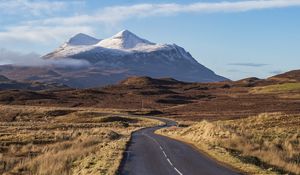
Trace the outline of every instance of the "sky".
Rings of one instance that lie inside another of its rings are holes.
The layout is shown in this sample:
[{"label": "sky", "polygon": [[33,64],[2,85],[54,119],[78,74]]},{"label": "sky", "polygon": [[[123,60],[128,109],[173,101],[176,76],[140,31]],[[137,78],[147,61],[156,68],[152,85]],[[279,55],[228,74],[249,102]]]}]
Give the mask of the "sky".
[{"label": "sky", "polygon": [[30,63],[37,61],[31,58],[51,52],[77,33],[85,33],[100,39],[109,37],[122,30],[126,29],[145,39],[158,43],[175,43],[189,51],[196,60],[218,74],[234,80],[250,77],[264,78],[287,71],[300,68],[300,0],[188,0],[183,1],[175,0],[116,0],[112,1],[106,0],[28,0],[0,0],[0,65],[14,61]]}]

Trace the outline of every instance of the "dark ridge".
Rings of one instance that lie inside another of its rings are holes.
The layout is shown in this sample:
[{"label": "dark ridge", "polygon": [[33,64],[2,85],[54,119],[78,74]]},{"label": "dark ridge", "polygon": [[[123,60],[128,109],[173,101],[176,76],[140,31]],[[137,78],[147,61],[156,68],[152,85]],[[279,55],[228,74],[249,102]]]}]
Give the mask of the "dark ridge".
[{"label": "dark ridge", "polygon": [[130,77],[120,82],[121,85],[138,85],[142,86],[147,85],[167,85],[182,84],[186,84],[186,83],[176,80],[172,78],[159,78],[157,79],[145,76],[141,77]]},{"label": "dark ridge", "polygon": [[300,82],[300,70],[294,70],[292,71],[291,71],[281,74],[273,76],[267,79],[270,80],[274,80],[286,82]]}]

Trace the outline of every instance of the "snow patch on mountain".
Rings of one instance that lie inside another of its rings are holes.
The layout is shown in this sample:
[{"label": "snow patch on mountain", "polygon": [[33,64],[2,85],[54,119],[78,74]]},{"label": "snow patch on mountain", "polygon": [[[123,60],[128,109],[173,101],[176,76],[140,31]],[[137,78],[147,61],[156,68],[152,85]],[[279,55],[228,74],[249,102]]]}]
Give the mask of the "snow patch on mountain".
[{"label": "snow patch on mountain", "polygon": [[[100,40],[85,34],[80,33],[74,36],[61,46],[53,52],[46,55],[42,58],[54,58],[54,59],[67,57],[71,57],[77,54],[90,51],[101,53],[109,53],[113,55],[119,55],[121,56],[134,53],[141,52],[147,53],[162,50],[166,51],[175,50],[180,47],[176,45],[164,44],[157,44],[141,38],[131,32],[127,30],[124,30],[111,37],[106,39]],[[189,56],[185,54],[184,57],[187,57],[187,59],[193,60],[193,58],[189,58]]]},{"label": "snow patch on mountain", "polygon": [[106,48],[119,49],[124,50],[135,49],[133,48],[152,46],[156,44],[146,40],[139,37],[127,30],[124,30],[111,37],[103,40],[98,43],[97,46],[100,46]]}]

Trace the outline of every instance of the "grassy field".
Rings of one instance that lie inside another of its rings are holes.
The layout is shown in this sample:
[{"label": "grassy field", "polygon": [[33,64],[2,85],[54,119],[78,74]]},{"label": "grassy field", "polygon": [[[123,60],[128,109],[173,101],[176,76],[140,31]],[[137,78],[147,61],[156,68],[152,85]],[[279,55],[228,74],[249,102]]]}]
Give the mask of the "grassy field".
[{"label": "grassy field", "polygon": [[260,87],[256,87],[251,90],[252,93],[260,94],[269,93],[284,93],[293,91],[300,92],[300,83],[285,83],[281,84],[271,85]]},{"label": "grassy field", "polygon": [[280,84],[265,86],[252,88],[250,91],[251,94],[277,94],[278,97],[284,99],[299,99],[300,97],[300,83],[282,83],[284,84]]},{"label": "grassy field", "polygon": [[158,121],[149,119],[128,117],[121,117],[116,114],[112,115],[111,112],[118,113],[115,111],[111,111],[88,108],[57,108],[45,107],[23,106],[0,106],[0,174],[10,175],[17,174],[41,174],[45,175],[96,174],[115,174],[121,160],[123,152],[132,132],[143,127],[151,126],[160,124]]},{"label": "grassy field", "polygon": [[210,122],[204,121],[196,123],[188,127],[163,129],[157,132],[164,135],[165,135],[191,143],[200,149],[221,162],[228,164],[237,169],[242,170],[248,174],[300,174],[300,115],[287,115],[280,113],[266,113],[260,115],[242,119],[222,121],[216,121]]}]

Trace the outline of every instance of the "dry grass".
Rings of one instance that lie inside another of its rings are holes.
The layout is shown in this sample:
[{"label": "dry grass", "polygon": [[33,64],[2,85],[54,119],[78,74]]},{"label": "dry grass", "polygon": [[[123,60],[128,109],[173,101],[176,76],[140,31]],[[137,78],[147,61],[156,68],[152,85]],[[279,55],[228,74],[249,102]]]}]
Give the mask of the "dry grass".
[{"label": "dry grass", "polygon": [[0,126],[0,174],[12,175],[13,174],[29,174],[58,175],[81,174],[115,174],[121,160],[123,152],[132,132],[140,128],[159,124],[159,122],[154,120],[141,118],[125,117],[120,117],[109,113],[100,109],[68,108],[35,107],[27,106],[0,106],[0,113],[1,117]]},{"label": "dry grass", "polygon": [[251,91],[253,93],[257,94],[274,93],[279,93],[296,92],[300,92],[300,83],[285,83],[281,84],[278,84],[265,86],[252,88]]},{"label": "dry grass", "polygon": [[203,121],[186,128],[174,128],[161,130],[160,133],[179,139],[182,139],[192,143],[212,156],[222,162],[229,164],[250,174],[300,174],[300,115],[287,115],[280,113],[269,113],[243,119],[209,122]]}]

